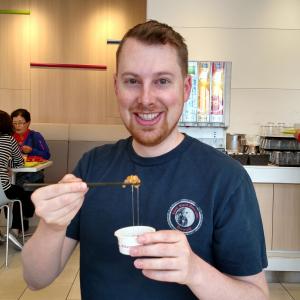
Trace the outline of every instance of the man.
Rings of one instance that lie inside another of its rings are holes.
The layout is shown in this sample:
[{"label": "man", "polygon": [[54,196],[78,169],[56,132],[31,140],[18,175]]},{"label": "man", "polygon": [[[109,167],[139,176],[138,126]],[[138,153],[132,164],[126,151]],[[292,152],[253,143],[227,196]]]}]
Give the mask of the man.
[{"label": "man", "polygon": [[[247,174],[238,163],[214,149],[179,132],[177,124],[191,89],[191,79],[187,74],[187,50],[182,37],[169,26],[152,20],[134,27],[124,37],[117,52],[117,72],[115,76],[115,88],[122,120],[132,136],[115,144],[97,148],[84,155],[75,170],[74,175],[65,175],[61,183],[36,190],[32,197],[41,220],[35,234],[26,244],[23,251],[24,277],[31,289],[41,288],[51,283],[61,271],[76,245],[80,241],[80,266],[82,299],[208,299],[253,300],[268,299],[268,290],[263,271],[267,264],[264,239],[259,209],[252,184]],[[139,241],[142,245],[131,249],[130,254],[133,259],[118,252],[117,242],[113,235],[115,230],[131,224],[131,207],[130,190],[114,187],[107,187],[88,189],[85,181],[121,181],[131,174],[137,174],[141,180],[140,193],[140,224],[154,226],[157,231],[140,236]],[[183,207],[188,222],[178,222]]]}]

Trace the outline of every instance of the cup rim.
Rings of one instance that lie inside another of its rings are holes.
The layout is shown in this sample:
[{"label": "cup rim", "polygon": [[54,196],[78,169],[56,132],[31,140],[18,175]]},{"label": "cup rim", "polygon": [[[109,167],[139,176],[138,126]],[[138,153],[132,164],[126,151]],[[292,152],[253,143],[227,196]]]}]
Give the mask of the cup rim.
[{"label": "cup rim", "polygon": [[[114,232],[114,236],[119,237],[135,237],[144,233],[149,232],[154,232],[156,231],[155,228],[151,227],[152,226],[138,225],[133,225],[135,226],[131,226],[123,227],[119,229]],[[133,229],[134,228],[144,229],[146,231],[137,234],[127,233],[125,232],[129,230],[129,229]]]}]

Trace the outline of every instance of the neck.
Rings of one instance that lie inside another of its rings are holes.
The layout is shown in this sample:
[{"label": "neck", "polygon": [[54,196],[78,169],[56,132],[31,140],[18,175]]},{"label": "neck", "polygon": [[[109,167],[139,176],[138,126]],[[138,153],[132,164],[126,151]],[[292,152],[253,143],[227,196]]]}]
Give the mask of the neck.
[{"label": "neck", "polygon": [[160,144],[152,146],[146,146],[139,143],[135,140],[134,139],[132,144],[133,148],[137,154],[143,157],[156,157],[164,154],[172,150],[178,146],[182,141],[184,139],[184,135],[177,130],[179,129],[177,129],[174,131],[163,141]]},{"label": "neck", "polygon": [[23,137],[25,136],[28,131],[28,128],[25,132],[19,133],[15,132],[18,136]]}]

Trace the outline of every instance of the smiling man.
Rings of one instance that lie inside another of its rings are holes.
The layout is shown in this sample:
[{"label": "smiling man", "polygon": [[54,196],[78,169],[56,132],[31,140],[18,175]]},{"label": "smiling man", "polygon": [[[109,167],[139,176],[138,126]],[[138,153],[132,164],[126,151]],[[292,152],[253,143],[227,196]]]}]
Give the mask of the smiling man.
[{"label": "smiling man", "polygon": [[[169,26],[155,21],[148,21],[129,30],[123,39],[117,52],[117,70],[114,80],[121,118],[132,136],[111,145],[106,145],[92,150],[83,156],[73,173],[66,175],[60,183],[37,190],[32,197],[41,220],[35,234],[26,244],[23,251],[24,277],[30,287],[36,289],[47,286],[59,275],[75,247],[80,241],[80,269],[82,300],[103,299],[145,299],[260,300],[268,299],[268,290],[263,271],[267,264],[264,237],[257,199],[249,176],[237,162],[199,141],[179,132],[177,124],[191,89],[191,79],[187,73],[188,53],[183,38]],[[119,181],[134,173],[141,179],[140,224],[154,226],[157,231],[139,236],[140,246],[132,248],[129,257],[119,253],[116,240],[113,235],[115,230],[131,224],[131,207],[128,190],[111,187],[88,190],[85,182],[106,181]]]},{"label": "smiling man", "polygon": [[183,135],[178,132],[177,124],[182,112],[184,102],[188,99],[191,86],[191,78],[182,73],[181,67],[178,63],[174,64],[178,59],[177,50],[171,45],[152,45],[142,43],[134,38],[128,38],[125,43],[119,49],[118,54],[118,70],[115,80],[116,94],[119,101],[120,110],[120,114],[125,125],[134,138],[133,144],[146,154],[149,150],[148,147],[151,147],[151,151],[150,156],[153,156],[152,151],[157,151],[158,155],[168,151],[177,146],[183,140]]}]

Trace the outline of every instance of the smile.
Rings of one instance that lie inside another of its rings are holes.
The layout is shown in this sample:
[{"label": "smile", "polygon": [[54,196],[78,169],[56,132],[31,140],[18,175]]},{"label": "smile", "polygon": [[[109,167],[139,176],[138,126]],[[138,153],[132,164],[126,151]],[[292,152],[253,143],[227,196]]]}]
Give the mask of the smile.
[{"label": "smile", "polygon": [[160,113],[144,113],[142,114],[138,114],[138,117],[143,120],[147,121],[151,121],[155,119],[159,114]]},{"label": "smile", "polygon": [[156,124],[160,121],[162,114],[163,113],[137,113],[135,114],[137,123],[143,126],[152,126]]}]

